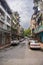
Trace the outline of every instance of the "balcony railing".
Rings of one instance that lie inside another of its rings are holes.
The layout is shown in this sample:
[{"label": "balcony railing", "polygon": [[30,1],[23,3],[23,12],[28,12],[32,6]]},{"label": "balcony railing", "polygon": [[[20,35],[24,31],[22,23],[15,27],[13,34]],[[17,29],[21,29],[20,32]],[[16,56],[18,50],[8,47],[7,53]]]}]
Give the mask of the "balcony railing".
[{"label": "balcony railing", "polygon": [[4,17],[6,16],[0,15],[0,21],[5,24],[9,26],[11,26],[10,20],[9,22],[9,24],[6,18]]},{"label": "balcony railing", "polygon": [[0,22],[1,20],[4,24],[5,19],[6,18],[2,15],[0,15]]}]

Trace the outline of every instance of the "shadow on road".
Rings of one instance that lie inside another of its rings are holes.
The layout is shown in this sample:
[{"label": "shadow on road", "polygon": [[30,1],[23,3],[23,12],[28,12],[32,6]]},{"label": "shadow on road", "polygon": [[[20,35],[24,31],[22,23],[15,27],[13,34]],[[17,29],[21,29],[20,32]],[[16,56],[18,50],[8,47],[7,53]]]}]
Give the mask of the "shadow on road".
[{"label": "shadow on road", "polygon": [[9,46],[18,46],[20,44],[12,44]]},{"label": "shadow on road", "polygon": [[33,51],[41,51],[41,49],[30,49]]}]

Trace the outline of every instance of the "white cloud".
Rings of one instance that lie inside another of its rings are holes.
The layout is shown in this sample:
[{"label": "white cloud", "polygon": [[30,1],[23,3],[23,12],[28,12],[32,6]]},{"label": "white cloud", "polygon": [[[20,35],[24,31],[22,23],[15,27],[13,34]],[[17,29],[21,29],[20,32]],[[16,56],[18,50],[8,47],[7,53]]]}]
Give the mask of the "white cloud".
[{"label": "white cloud", "polygon": [[33,5],[32,1],[34,0],[6,0],[10,7],[13,11],[18,11],[20,15],[21,19],[20,17],[21,21],[20,23],[24,28],[28,28],[30,25],[30,19],[33,12],[32,8],[33,6]]}]

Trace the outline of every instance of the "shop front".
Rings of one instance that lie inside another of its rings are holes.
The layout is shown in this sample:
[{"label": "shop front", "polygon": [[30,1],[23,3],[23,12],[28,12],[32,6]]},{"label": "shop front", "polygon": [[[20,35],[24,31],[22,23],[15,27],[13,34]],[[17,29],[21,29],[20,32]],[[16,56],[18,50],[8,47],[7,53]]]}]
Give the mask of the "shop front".
[{"label": "shop front", "polygon": [[9,32],[2,30],[0,32],[0,47],[5,45],[10,44],[11,40],[11,36],[10,32]]},{"label": "shop front", "polygon": [[34,30],[35,36],[36,39],[43,43],[43,25],[41,26],[40,26],[36,29]]}]

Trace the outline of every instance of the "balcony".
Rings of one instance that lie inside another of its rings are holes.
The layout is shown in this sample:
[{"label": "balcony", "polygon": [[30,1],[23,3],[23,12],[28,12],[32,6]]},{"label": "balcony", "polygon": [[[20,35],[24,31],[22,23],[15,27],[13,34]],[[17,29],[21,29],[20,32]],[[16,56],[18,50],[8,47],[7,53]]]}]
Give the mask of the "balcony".
[{"label": "balcony", "polygon": [[7,26],[1,22],[0,23],[0,29],[7,30]]},{"label": "balcony", "polygon": [[36,7],[39,5],[35,2],[34,5]]},{"label": "balcony", "polygon": [[11,27],[7,26],[7,31],[11,31]]},{"label": "balcony", "polygon": [[37,3],[41,0],[33,0],[33,3],[37,2]]},{"label": "balcony", "polygon": [[[11,24],[11,21],[9,19],[11,19],[11,18],[8,12],[4,9],[2,5],[0,5],[0,21],[6,24],[7,22],[7,25]],[[8,19],[7,19],[8,16],[10,18]]]},{"label": "balcony", "polygon": [[4,23],[2,28],[5,30],[7,30],[7,27]]},{"label": "balcony", "polygon": [[2,15],[0,15],[0,21],[4,23],[5,19],[6,18]]}]

